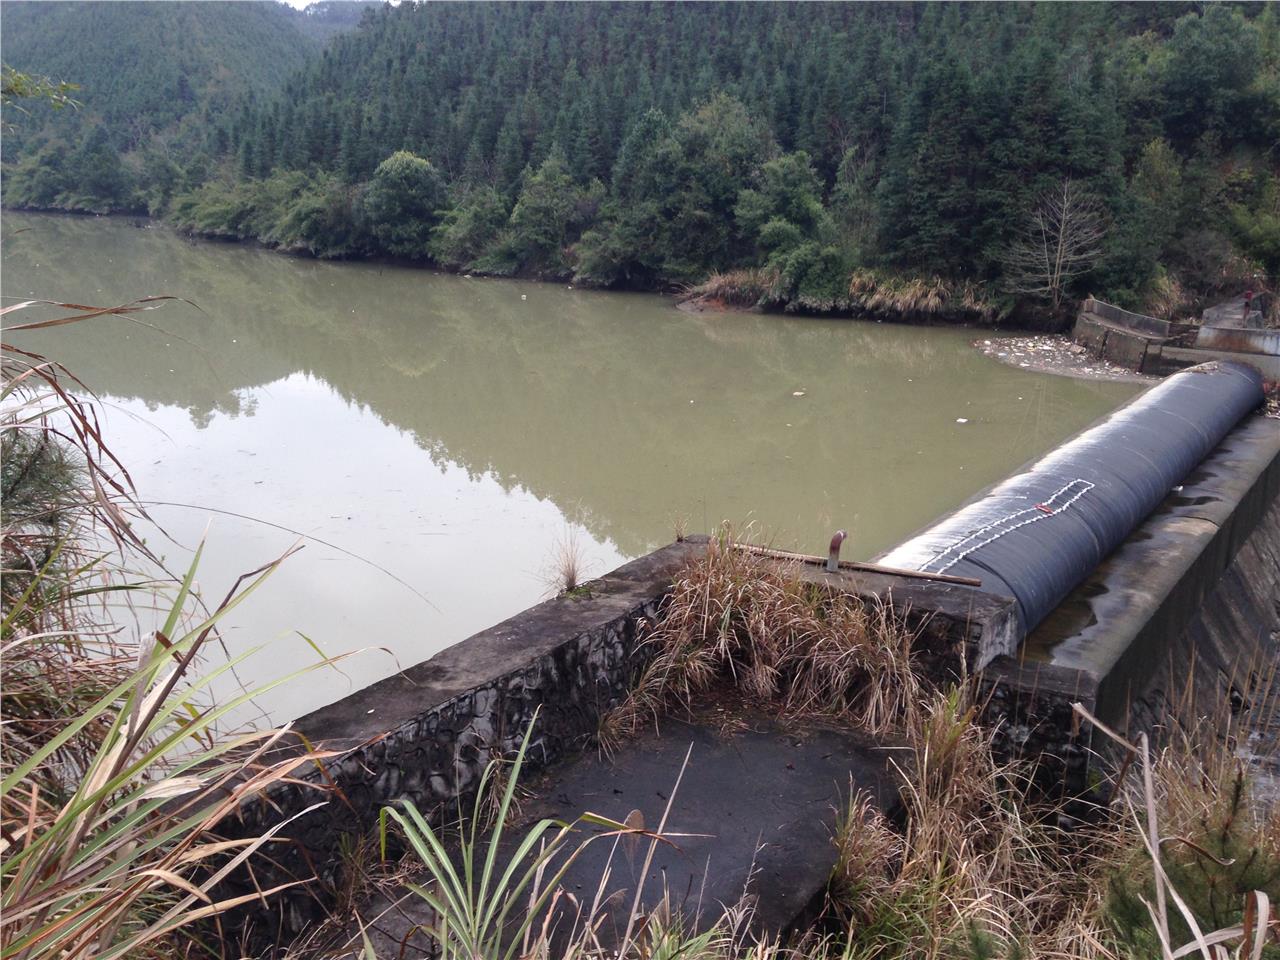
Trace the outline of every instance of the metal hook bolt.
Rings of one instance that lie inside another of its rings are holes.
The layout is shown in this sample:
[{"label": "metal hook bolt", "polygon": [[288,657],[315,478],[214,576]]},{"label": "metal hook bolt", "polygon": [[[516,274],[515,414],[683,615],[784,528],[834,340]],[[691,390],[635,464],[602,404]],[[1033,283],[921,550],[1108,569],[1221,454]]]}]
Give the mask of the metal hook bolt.
[{"label": "metal hook bolt", "polygon": [[839,556],[842,544],[847,537],[847,532],[844,530],[837,530],[830,541],[829,553],[825,567],[826,571],[834,573],[839,571]]}]

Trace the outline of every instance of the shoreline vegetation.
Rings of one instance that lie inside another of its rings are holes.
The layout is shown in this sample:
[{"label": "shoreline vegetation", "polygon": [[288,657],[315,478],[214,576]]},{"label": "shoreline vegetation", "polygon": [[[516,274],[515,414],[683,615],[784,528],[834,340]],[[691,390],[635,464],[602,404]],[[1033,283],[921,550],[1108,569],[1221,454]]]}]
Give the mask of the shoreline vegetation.
[{"label": "shoreline vegetation", "polygon": [[[672,297],[677,307],[685,312],[759,312],[832,317],[926,325],[941,324],[997,328],[1004,317],[998,304],[982,299],[981,293],[971,284],[954,285],[938,278],[927,280],[863,270],[851,275],[846,293],[829,301],[792,301],[779,296],[777,274],[765,270],[745,269],[714,274],[700,284],[668,284],[658,288],[623,288],[635,292],[645,292]],[[349,257],[318,257],[304,245],[285,246],[257,237],[190,229],[143,211],[97,211],[3,205],[0,209],[21,213],[80,218],[110,218],[131,222],[142,230],[161,225],[190,240],[213,243],[228,243],[293,257],[380,264],[483,279],[493,278],[552,284],[575,284],[575,277],[501,273],[448,267],[432,261],[380,253]],[[587,284],[586,289],[609,289]]]},{"label": "shoreline vegetation", "polygon": [[926,278],[900,275],[868,269],[853,271],[845,290],[823,299],[789,296],[780,273],[767,269],[743,269],[713,274],[701,283],[685,287],[678,296],[682,308],[693,312],[739,310],[837,316],[910,323],[941,323],[961,325],[994,326],[1007,317],[1007,308],[987,298],[977,286],[969,282],[953,283],[937,277]]},{"label": "shoreline vegetation", "polygon": [[[728,303],[807,313],[888,312],[919,321],[1001,323],[1053,331],[1071,320],[1066,305],[1085,295],[1173,319],[1247,286],[1266,287],[1280,272],[1280,181],[1272,157],[1280,122],[1280,25],[1276,5],[1101,5],[1070,9],[1046,5],[713,5],[377,7],[291,70],[248,63],[240,92],[208,62],[219,50],[202,48],[179,64],[165,43],[155,43],[154,70],[187,80],[120,90],[114,61],[66,57],[87,28],[74,10],[14,2],[3,42],[7,65],[80,83],[81,109],[37,107],[6,135],[5,201],[11,208],[146,212],[195,235],[244,240],[324,258],[396,257],[460,272],[639,290],[703,289]],[[164,28],[166,18],[216,19],[211,11],[162,7],[105,13],[94,30],[129,45]],[[227,39],[250,5],[218,20],[217,41],[243,58],[246,38]]]},{"label": "shoreline vegetation", "polygon": [[[141,572],[163,568],[132,528],[143,513],[126,467],[110,452],[90,390],[56,362],[5,343],[0,394],[0,448],[4,511],[0,533],[3,688],[0,731],[0,951],[14,960],[50,957],[175,957],[206,949],[221,916],[244,904],[298,884],[288,883],[247,895],[228,893],[224,881],[234,876],[252,888],[253,860],[264,855],[283,821],[260,836],[227,841],[218,833],[240,804],[328,755],[307,749],[278,750],[291,739],[286,729],[224,729],[230,716],[278,679],[215,699],[209,685],[243,660],[217,657],[219,621],[269,578],[284,556],[244,574],[218,603],[203,601],[195,585],[200,551],[189,570],[171,577]],[[55,317],[15,325],[15,312],[35,306],[26,302],[2,308],[8,330],[87,322],[106,314],[133,316],[169,298],[157,297],[122,307],[97,309],[41,302]]]},{"label": "shoreline vegetation", "polygon": [[[924,325],[943,324],[997,328],[1008,316],[1007,307],[986,299],[973,283],[954,284],[937,277],[925,279],[863,269],[851,274],[846,291],[829,299],[787,298],[776,271],[746,268],[712,275],[700,283],[669,283],[653,287],[624,287],[619,289],[672,296],[680,309],[689,312],[757,312],[834,317]],[[162,225],[189,239],[213,243],[233,243],[283,255],[313,259],[375,263],[484,279],[493,278],[543,283],[581,285],[588,289],[610,289],[598,284],[584,283],[574,274],[509,273],[474,265],[470,268],[379,252],[347,256],[321,256],[304,243],[285,244],[253,235],[242,235],[222,230],[203,230],[142,211],[102,211],[7,205],[1,209],[52,216],[107,217],[132,221],[141,228]],[[1023,317],[1023,323],[1034,329],[1038,324]]]},{"label": "shoreline vegetation", "polygon": [[[770,276],[757,270],[715,275],[703,284],[650,292],[672,298],[675,309],[692,314],[767,313],[913,325],[950,325],[986,331],[988,335],[973,339],[972,346],[985,355],[1010,366],[1080,379],[1150,383],[1159,378],[1137,373],[1108,361],[1091,359],[1065,335],[1047,333],[1002,323],[994,306],[980,301],[971,288],[957,288],[940,282],[929,284],[889,278],[881,284],[869,271],[851,279],[849,298],[827,311],[795,309],[770,301]],[[141,229],[176,229],[162,220],[145,214],[109,213],[57,210],[26,210],[18,212],[78,218],[109,218],[129,222]],[[232,243],[267,252],[312,259],[307,250],[285,250],[258,241],[186,233],[188,239],[199,242]],[[409,269],[418,269],[456,276],[475,276],[404,258],[377,256],[359,260]],[[563,282],[524,277],[506,277],[529,282]]]}]

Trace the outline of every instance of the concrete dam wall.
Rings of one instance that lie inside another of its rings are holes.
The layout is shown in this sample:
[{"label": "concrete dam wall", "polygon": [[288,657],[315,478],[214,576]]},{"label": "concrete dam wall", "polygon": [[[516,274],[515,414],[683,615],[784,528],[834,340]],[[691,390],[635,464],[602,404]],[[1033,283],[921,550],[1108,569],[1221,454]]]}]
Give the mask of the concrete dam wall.
[{"label": "concrete dam wall", "polygon": [[[1090,297],[1083,302],[1072,333],[1073,339],[1091,355],[1142,373],[1160,375],[1189,366],[1217,360],[1246,364],[1254,368],[1270,383],[1280,382],[1280,331],[1247,326],[1243,299],[1205,311],[1202,324],[1176,323],[1126,311]],[[1254,312],[1251,317],[1261,321],[1260,314]]]},{"label": "concrete dam wall", "polygon": [[[1071,703],[1081,702],[1103,721],[1125,730],[1159,726],[1191,676],[1201,697],[1236,697],[1245,711],[1253,704],[1248,664],[1280,653],[1280,423],[1253,412],[1262,398],[1256,377],[1223,364],[1180,373],[883,558],[896,565],[930,570],[964,553],[946,572],[966,571],[982,581],[981,587],[872,570],[801,565],[800,575],[828,590],[888,603],[914,630],[917,663],[937,680],[978,674],[988,694],[985,720],[998,726],[1003,750],[1042,756],[1045,775],[1067,790],[1084,789],[1091,759],[1089,734],[1072,722]],[[444,818],[471,796],[489,759],[514,751],[536,708],[542,711],[528,754],[531,772],[591,748],[603,714],[624,696],[646,663],[645,630],[660,614],[676,572],[705,549],[705,538],[690,538],[633,561],[574,594],[546,601],[415,666],[300,719],[295,726],[310,742],[342,753],[239,811],[240,828],[252,835],[324,799],[324,805],[289,823],[273,856],[280,878],[316,876],[320,883],[288,891],[246,918],[260,932],[285,940],[323,914],[324,902],[341,883],[342,850],[352,837],[371,834],[383,805],[405,799]],[[1062,559],[1062,570],[1044,577],[1036,550]],[[1025,588],[1023,572],[1041,577],[1048,587]],[[1131,496],[1122,509],[1109,502],[1123,490]],[[1105,536],[1082,520],[1102,522]]]}]

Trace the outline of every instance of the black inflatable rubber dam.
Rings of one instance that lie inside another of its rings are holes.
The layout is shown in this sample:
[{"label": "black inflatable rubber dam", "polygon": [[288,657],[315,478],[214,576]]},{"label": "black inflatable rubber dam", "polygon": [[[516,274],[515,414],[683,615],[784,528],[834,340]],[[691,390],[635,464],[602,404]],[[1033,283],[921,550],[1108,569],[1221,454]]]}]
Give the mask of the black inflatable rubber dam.
[{"label": "black inflatable rubber dam", "polygon": [[880,558],[884,565],[981,579],[983,592],[1012,597],[1017,601],[1021,637],[1034,628],[1200,464],[1231,430],[1264,400],[1261,374],[1245,364],[1213,362],[1176,373],[1023,470]]}]

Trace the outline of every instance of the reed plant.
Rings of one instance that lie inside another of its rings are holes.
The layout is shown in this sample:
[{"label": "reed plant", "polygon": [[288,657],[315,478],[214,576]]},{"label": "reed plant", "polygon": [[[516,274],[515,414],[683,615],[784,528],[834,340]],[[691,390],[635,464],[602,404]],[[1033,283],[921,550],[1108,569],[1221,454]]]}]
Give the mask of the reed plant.
[{"label": "reed plant", "polygon": [[[219,918],[230,909],[267,898],[293,882],[226,896],[223,881],[246,872],[289,821],[284,820],[260,836],[226,840],[218,831],[243,801],[289,779],[324,754],[283,748],[290,737],[286,729],[225,733],[231,719],[257,695],[287,679],[216,698],[212,689],[253,651],[217,664],[204,658],[221,621],[276,569],[282,557],[242,576],[219,603],[205,604],[194,588],[200,550],[184,574],[172,579],[137,574],[135,565],[157,563],[133,528],[141,515],[128,474],[106,445],[92,395],[66,369],[38,355],[5,343],[0,394],[0,446],[4,461],[1,560],[0,658],[4,662],[0,721],[0,958],[103,959],[187,954],[195,942],[214,954],[220,953]],[[131,316],[167,298],[154,298],[114,309],[46,303],[57,315],[7,329],[59,326],[108,314]],[[143,633],[134,614],[141,604],[158,615],[159,629]],[[37,305],[24,302],[3,310],[6,315]]]},{"label": "reed plant", "polygon": [[[536,711],[511,762],[496,757],[485,767],[470,816],[460,821],[455,832],[433,825],[411,801],[383,808],[380,817],[380,835],[384,856],[393,827],[418,857],[427,882],[409,882],[405,886],[428,906],[432,919],[425,929],[441,960],[510,960],[548,955],[554,925],[568,911],[573,929],[568,939],[570,953],[586,952],[598,926],[595,919],[609,877],[606,869],[594,905],[584,913],[581,903],[571,902],[559,885],[576,859],[590,844],[625,838],[632,843],[649,838],[651,859],[655,843],[672,841],[662,832],[666,817],[656,833],[635,822],[622,822],[586,811],[570,822],[547,818],[537,820],[512,841],[507,838],[524,762],[538,717]],[[654,931],[628,925],[620,952],[623,956],[642,933]],[[672,928],[663,942],[676,936]],[[372,946],[366,942],[365,953],[372,953]]]},{"label": "reed plant", "polygon": [[735,307],[750,308],[769,305],[777,298],[781,280],[777,271],[766,268],[746,268],[713,273],[704,281],[685,290],[685,299],[701,298]]},{"label": "reed plant", "polygon": [[1002,308],[980,285],[970,281],[954,281],[935,276],[896,273],[862,267],[832,275],[826,283],[823,294],[817,296],[794,291],[778,270],[766,267],[715,271],[701,283],[686,287],[681,299],[741,308],[800,310],[815,313],[862,313],[910,320],[991,323],[1001,318]]},{"label": "reed plant", "polygon": [[[1040,958],[1047,960],[1176,960],[1190,955],[1207,959],[1280,957],[1280,925],[1271,906],[1280,894],[1280,820],[1274,806],[1252,790],[1247,766],[1234,754],[1223,716],[1208,715],[1179,728],[1154,755],[1145,742],[1124,745],[1140,760],[1114,770],[1112,801],[1082,823],[1032,789],[1032,771],[1025,761],[997,762],[992,751],[992,731],[982,729],[968,687],[927,697],[909,718],[904,759],[896,764],[905,810],[900,830],[864,795],[855,795],[843,814],[835,838],[838,857],[829,894],[843,958],[949,960]],[[1082,710],[1081,714],[1106,736],[1114,736]]]},{"label": "reed plant", "polygon": [[903,805],[903,826],[898,830],[865,795],[854,795],[838,825],[835,840],[838,855],[829,896],[846,957],[925,960],[970,960],[977,957],[1049,956],[1030,951],[1031,943],[1044,948],[1047,934],[1062,924],[1089,887],[1077,871],[1085,835],[1069,835],[1059,824],[1055,811],[1038,805],[1027,770],[1018,763],[998,763],[992,750],[993,732],[978,724],[979,709],[967,684],[925,696],[909,710],[904,729],[906,748],[893,762]]},{"label": "reed plant", "polygon": [[936,276],[898,275],[863,268],[853,272],[849,280],[848,294],[851,307],[878,314],[925,318],[962,318],[978,322],[990,322],[998,317],[999,309],[984,293],[980,287],[970,281],[950,281]]},{"label": "reed plant", "polygon": [[[263,688],[209,704],[209,685],[249,654],[199,673],[194,668],[218,621],[264,581],[274,565],[261,569],[210,613],[182,626],[195,571],[194,565],[179,586],[165,626],[138,648],[136,660],[121,680],[90,702],[73,704],[68,721],[51,724],[42,739],[6,743],[6,772],[0,787],[5,827],[0,846],[0,955],[6,957],[117,957],[166,953],[175,932],[295,884],[291,883],[219,900],[217,888],[289,822],[284,820],[260,837],[220,840],[215,831],[245,800],[294,775],[316,758],[291,750],[282,760],[273,756],[287,732],[274,729],[221,737],[218,725]],[[5,658],[21,657],[26,636],[5,641]]]}]

